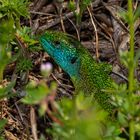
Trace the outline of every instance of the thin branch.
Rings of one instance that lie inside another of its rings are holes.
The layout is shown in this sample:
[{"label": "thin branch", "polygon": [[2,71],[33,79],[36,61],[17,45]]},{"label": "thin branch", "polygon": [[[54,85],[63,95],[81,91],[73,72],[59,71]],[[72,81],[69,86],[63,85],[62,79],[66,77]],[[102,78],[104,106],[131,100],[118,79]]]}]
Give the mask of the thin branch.
[{"label": "thin branch", "polygon": [[96,58],[97,62],[99,58],[99,43],[98,39],[99,41],[98,36],[97,29],[93,19],[91,11],[89,7],[87,5],[87,9],[89,13],[91,21],[92,24],[95,32],[96,46]]}]

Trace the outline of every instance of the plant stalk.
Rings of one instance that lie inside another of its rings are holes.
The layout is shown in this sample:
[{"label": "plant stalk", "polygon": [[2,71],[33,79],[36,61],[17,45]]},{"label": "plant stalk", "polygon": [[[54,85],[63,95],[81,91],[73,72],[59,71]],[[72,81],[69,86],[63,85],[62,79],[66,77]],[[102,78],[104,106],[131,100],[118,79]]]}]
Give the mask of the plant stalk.
[{"label": "plant stalk", "polygon": [[[133,9],[133,5],[132,0],[128,0],[128,11],[129,21],[129,25],[130,41],[130,51],[129,56],[130,54],[129,58],[130,56],[129,69],[129,93],[128,97],[129,99],[130,107],[133,113],[134,107],[133,97],[134,81],[134,68],[135,70],[134,65],[134,31],[135,33],[134,28],[134,18]],[[129,140],[134,140],[135,138],[135,134],[134,121],[133,116],[130,117],[132,117],[129,123]]]}]

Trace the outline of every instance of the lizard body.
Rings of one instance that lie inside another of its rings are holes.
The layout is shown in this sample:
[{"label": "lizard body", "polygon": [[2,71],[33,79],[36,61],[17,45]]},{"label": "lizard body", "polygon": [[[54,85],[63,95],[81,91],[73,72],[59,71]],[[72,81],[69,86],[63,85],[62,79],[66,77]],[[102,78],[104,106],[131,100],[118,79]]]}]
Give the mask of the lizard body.
[{"label": "lizard body", "polygon": [[111,105],[110,100],[110,95],[102,91],[103,89],[107,89],[111,87],[112,81],[110,77],[109,78],[109,74],[111,71],[111,66],[105,63],[98,63],[93,59],[91,55],[81,44],[81,43],[72,37],[66,34],[58,32],[54,32],[50,31],[42,35],[40,39],[40,42],[45,50],[54,60],[65,72],[69,74],[75,87],[76,92],[83,91],[87,96],[93,94],[95,98],[95,99],[103,109],[108,110],[106,111],[111,112],[114,107]]}]

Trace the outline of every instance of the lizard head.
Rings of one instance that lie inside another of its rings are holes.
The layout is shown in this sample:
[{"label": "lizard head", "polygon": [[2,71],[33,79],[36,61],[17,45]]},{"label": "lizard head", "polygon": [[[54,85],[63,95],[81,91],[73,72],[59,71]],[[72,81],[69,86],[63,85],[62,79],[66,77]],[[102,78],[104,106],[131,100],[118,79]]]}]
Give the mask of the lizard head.
[{"label": "lizard head", "polygon": [[50,32],[46,32],[42,37],[41,35],[40,41],[42,45],[45,50],[54,60],[60,67],[72,77],[78,78],[79,74],[80,60],[79,53],[77,49],[76,45],[80,45],[80,43],[67,35],[63,33],[55,32],[54,32],[48,31]]}]

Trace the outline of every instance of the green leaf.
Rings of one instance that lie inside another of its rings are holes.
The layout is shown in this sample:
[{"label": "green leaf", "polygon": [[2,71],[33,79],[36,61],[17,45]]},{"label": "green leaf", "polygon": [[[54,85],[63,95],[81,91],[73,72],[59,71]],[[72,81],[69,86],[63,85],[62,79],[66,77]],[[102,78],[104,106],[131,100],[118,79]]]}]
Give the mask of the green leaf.
[{"label": "green leaf", "polygon": [[29,2],[27,1],[29,0],[19,0],[21,1],[17,0],[1,0],[0,3],[1,1],[0,9],[0,13],[3,13],[9,17],[12,17],[10,16],[14,17],[18,17],[22,16],[27,17],[29,16],[28,10],[28,6],[27,6]]},{"label": "green leaf", "polygon": [[136,21],[140,16],[140,7],[139,5],[134,14],[134,21]]},{"label": "green leaf", "polygon": [[121,11],[120,10],[119,15],[124,21],[128,23],[129,21],[128,11]]},{"label": "green leaf", "polygon": [[74,12],[76,8],[76,5],[74,0],[70,0],[68,6],[69,9]]},{"label": "green leaf", "polygon": [[31,60],[26,58],[22,58],[22,60],[21,58],[17,65],[17,71],[22,71],[20,70],[24,71],[31,70],[32,66],[33,66]]},{"label": "green leaf", "polygon": [[121,125],[125,127],[125,125],[126,127],[128,123],[127,120],[126,116],[122,113],[120,112],[118,112],[118,120]]},{"label": "green leaf", "polygon": [[55,87],[56,89],[56,85],[54,86],[55,85],[51,85],[51,89],[50,87],[49,89],[45,82],[42,81],[39,85],[37,85],[30,83],[29,84],[26,89],[26,91],[27,95],[22,99],[22,103],[23,102],[27,104],[37,104],[41,102],[48,94],[53,92],[54,90]]},{"label": "green leaf", "polygon": [[0,140],[4,140],[3,134],[4,128],[7,122],[7,120],[5,119],[1,119],[0,122]]},{"label": "green leaf", "polygon": [[7,122],[7,120],[5,119],[1,119],[0,122],[0,131],[3,129]]}]

